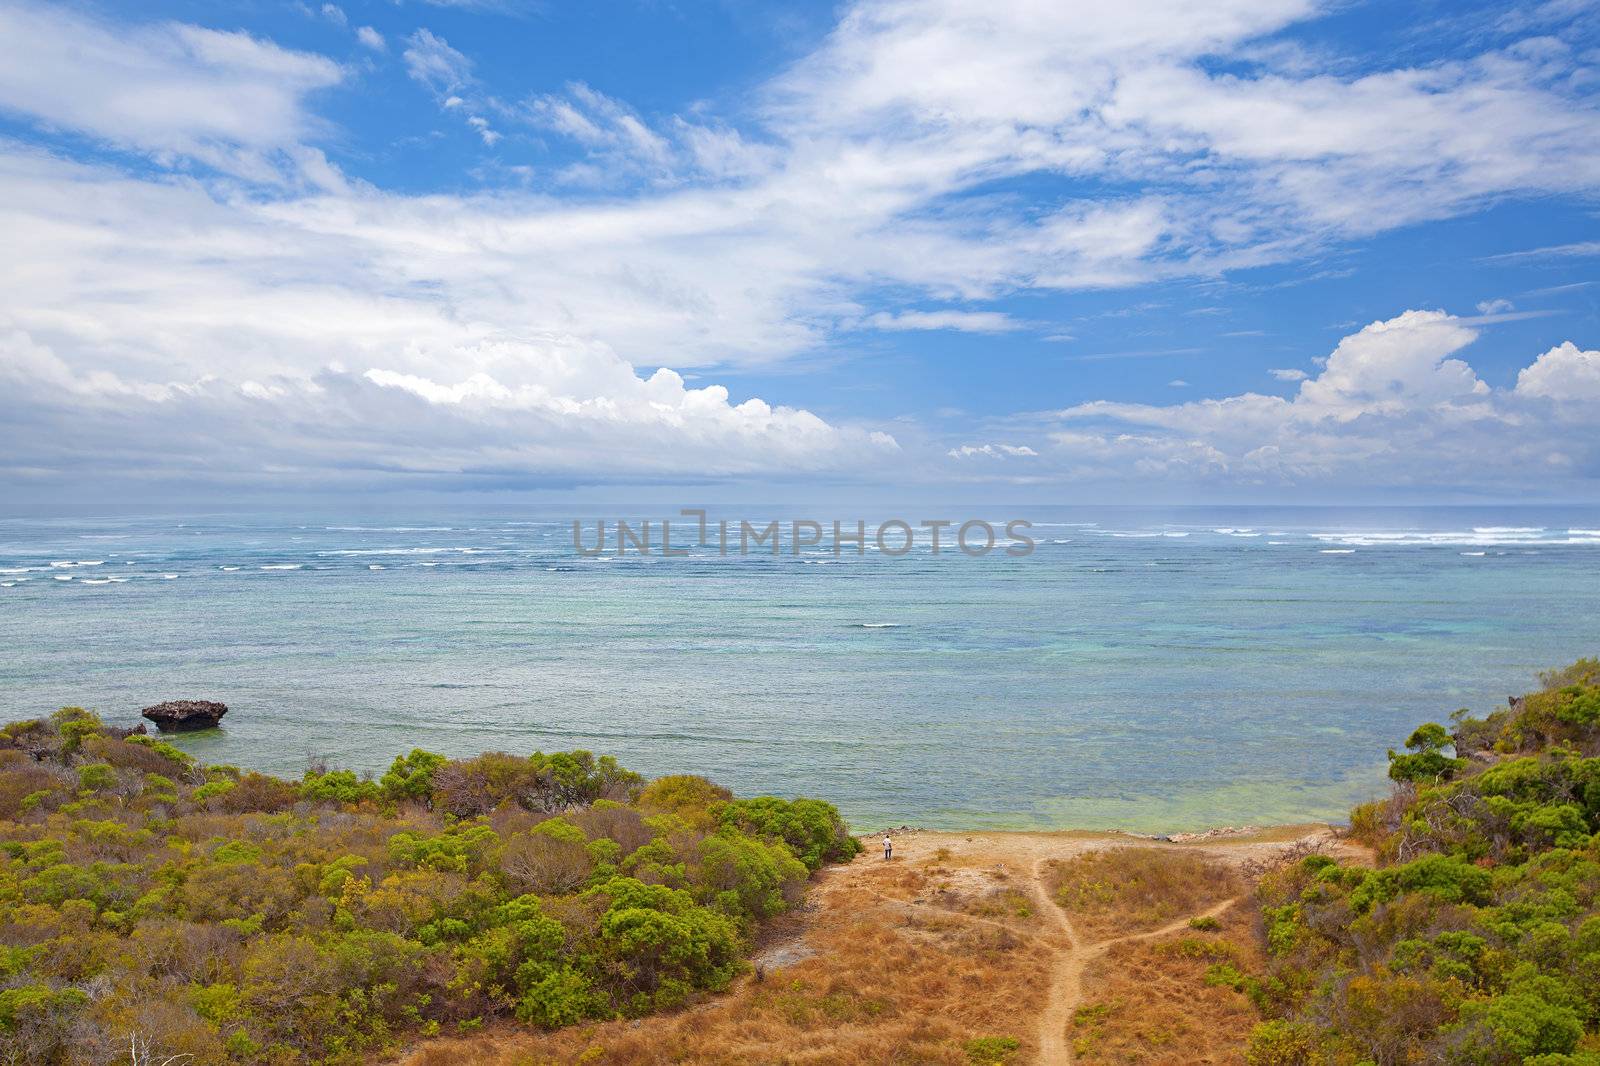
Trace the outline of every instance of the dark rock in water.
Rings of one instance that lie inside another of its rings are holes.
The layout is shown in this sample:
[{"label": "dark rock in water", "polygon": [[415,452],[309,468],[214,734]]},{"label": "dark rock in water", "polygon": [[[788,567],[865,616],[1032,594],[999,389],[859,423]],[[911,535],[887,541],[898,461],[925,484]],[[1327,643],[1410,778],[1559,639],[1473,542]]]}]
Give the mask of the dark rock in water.
[{"label": "dark rock in water", "polygon": [[213,701],[191,700],[176,700],[161,703],[144,709],[140,712],[142,716],[154,722],[161,731],[186,731],[216,727],[228,709],[225,704]]}]

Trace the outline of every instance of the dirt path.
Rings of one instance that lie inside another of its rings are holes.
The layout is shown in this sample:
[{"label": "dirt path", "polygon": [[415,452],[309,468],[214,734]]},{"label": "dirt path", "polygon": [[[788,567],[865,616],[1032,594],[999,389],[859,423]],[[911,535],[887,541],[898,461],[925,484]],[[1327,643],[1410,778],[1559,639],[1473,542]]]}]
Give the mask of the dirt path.
[{"label": "dirt path", "polygon": [[[1067,1032],[1083,997],[1083,976],[1089,964],[1119,944],[1163,937],[1188,928],[1191,920],[1220,916],[1244,897],[1233,897],[1155,929],[1086,942],[1065,912],[1048,894],[1046,864],[1106,846],[1132,842],[1097,834],[972,833],[967,834],[925,833],[914,837],[918,852],[943,847],[958,855],[998,859],[996,869],[1019,872],[1016,887],[1027,894],[1047,927],[1035,935],[1013,930],[1045,947],[1052,955],[1049,988],[1037,1024],[1038,1062],[1043,1066],[1070,1066],[1075,1059]],[[1242,862],[1281,850],[1287,842],[1313,836],[1302,830],[1294,835],[1209,842],[1198,849],[1231,861]],[[880,898],[907,908],[934,912],[960,920],[996,926],[1001,923],[926,903]]]},{"label": "dirt path", "polygon": [[1055,954],[1050,986],[1038,1023],[1037,1040],[1041,1066],[1070,1065],[1075,1059],[1066,1033],[1082,998],[1083,974],[1088,964],[1118,944],[1162,937],[1187,928],[1192,920],[1219,916],[1243,897],[1234,897],[1153,930],[1112,937],[1089,943],[1082,940],[1064,910],[1051,899],[1046,888],[1044,865],[1051,860],[1041,857],[1034,863],[1026,890],[1056,935],[1039,937]]},{"label": "dirt path", "polygon": [[1081,998],[1083,973],[1087,960],[1082,942],[1063,909],[1051,899],[1045,885],[1043,869],[1048,859],[1041,856],[1033,865],[1029,890],[1042,913],[1055,925],[1065,943],[1065,950],[1058,951],[1050,987],[1038,1025],[1039,1062],[1044,1063],[1071,1063],[1074,1059],[1065,1033]]},{"label": "dirt path", "polygon": [[867,855],[819,874],[804,904],[774,926],[753,957],[754,968],[723,995],[705,997],[688,1010],[632,1021],[610,1021],[545,1033],[506,1021],[480,1034],[444,1036],[401,1053],[404,1066],[508,1066],[529,1062],[666,1063],[959,1061],[963,1042],[996,1034],[1013,1036],[1036,1048],[1032,1061],[1049,1066],[1073,1066],[1074,1015],[1099,985],[1090,967],[1119,944],[1157,939],[1184,930],[1192,918],[1221,915],[1243,897],[1227,899],[1157,928],[1123,935],[1073,918],[1050,897],[1051,865],[1108,847],[1127,846],[1191,850],[1236,866],[1249,881],[1251,871],[1309,840],[1348,861],[1361,861],[1360,850],[1334,838],[1326,826],[1301,826],[1180,843],[1147,842],[1115,834],[1081,832],[897,831],[894,862]]}]

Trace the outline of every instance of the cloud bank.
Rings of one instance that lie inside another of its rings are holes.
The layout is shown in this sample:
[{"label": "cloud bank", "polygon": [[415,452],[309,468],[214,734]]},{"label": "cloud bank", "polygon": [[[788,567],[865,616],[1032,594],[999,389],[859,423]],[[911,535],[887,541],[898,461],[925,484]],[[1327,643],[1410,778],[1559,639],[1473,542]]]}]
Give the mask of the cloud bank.
[{"label": "cloud bank", "polygon": [[[27,254],[0,263],[7,476],[49,478],[84,470],[229,479],[733,477],[823,474],[926,477],[1029,465],[1058,478],[1415,479],[1422,468],[1464,478],[1483,458],[1592,477],[1587,446],[1551,438],[1579,397],[1595,394],[1595,353],[1569,344],[1540,356],[1508,392],[1491,391],[1456,354],[1477,334],[1444,313],[1409,312],[1348,337],[1291,398],[1251,394],[1170,406],[1089,403],[1061,412],[1044,439],[1013,443],[924,440],[687,382],[685,373],[774,366],[868,331],[1028,332],[1034,324],[978,305],[997,297],[1130,286],[1292,260],[1337,242],[1474,210],[1507,197],[1592,194],[1600,184],[1600,120],[1578,78],[1585,59],[1550,27],[1452,62],[1371,69],[1273,38],[1324,13],[1318,0],[1159,0],[1112,6],[857,0],[815,51],[765,82],[738,113],[647,116],[580,81],[517,101],[480,82],[471,58],[425,26],[395,40],[395,61],[491,150],[513,131],[562,141],[576,157],[541,185],[510,182],[477,192],[399,193],[360,181],[329,159],[340,134],[317,110],[326,93],[360,91],[343,64],[248,35],[179,23],[116,24],[33,2],[0,5],[0,107],[33,135],[0,142],[0,225]],[[363,26],[364,55],[381,62],[386,38]],[[1028,199],[1004,191],[1026,177],[1050,191]]]}]

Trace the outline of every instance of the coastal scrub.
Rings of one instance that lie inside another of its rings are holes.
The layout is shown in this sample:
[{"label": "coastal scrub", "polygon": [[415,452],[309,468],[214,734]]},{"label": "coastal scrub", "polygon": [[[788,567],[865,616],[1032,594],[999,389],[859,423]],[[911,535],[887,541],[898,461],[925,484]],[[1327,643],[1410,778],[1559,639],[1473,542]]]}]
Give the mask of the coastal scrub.
[{"label": "coastal scrub", "polygon": [[312,769],[297,783],[228,766],[204,766],[159,740],[107,726],[88,711],[69,707],[46,719],[15,723],[0,730],[0,1060],[40,1066],[126,1061],[130,1047],[193,1064],[354,1063],[423,1035],[474,1031],[497,1017],[548,1028],[668,1010],[729,986],[760,926],[795,902],[813,869],[853,857],[859,847],[828,803],[767,797],[740,801],[703,778],[678,777],[652,787],[608,757],[582,752],[483,755],[461,761],[414,749],[375,781],[344,769]]},{"label": "coastal scrub", "polygon": [[1600,1066],[1600,664],[1589,659],[1543,676],[1543,686],[1482,720],[1458,712],[1453,732],[1435,722],[1422,726],[1406,742],[1409,754],[1391,754],[1392,797],[1353,811],[1353,834],[1378,854],[1378,868],[1368,870],[1316,855],[1266,878],[1261,889],[1264,929],[1272,958],[1263,977],[1239,983],[1267,1016],[1252,1038],[1248,1060],[1254,1066],[1345,1063],[1578,1066]]}]

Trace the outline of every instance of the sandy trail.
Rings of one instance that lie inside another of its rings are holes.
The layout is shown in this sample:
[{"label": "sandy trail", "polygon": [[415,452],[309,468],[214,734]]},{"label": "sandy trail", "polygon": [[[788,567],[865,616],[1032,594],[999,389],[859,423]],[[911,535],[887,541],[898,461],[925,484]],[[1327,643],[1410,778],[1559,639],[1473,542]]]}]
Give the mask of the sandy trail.
[{"label": "sandy trail", "polygon": [[[1326,827],[1300,827],[1231,839],[1226,837],[1190,844],[1151,843],[1114,834],[985,832],[975,833],[918,832],[907,837],[914,844],[897,849],[907,858],[944,848],[955,858],[995,860],[995,868],[1020,873],[1017,887],[1029,896],[1047,928],[1042,934],[1024,934],[1047,948],[1053,955],[1050,984],[1037,1024],[1038,1063],[1042,1066],[1069,1066],[1074,1060],[1068,1029],[1082,1000],[1084,971],[1091,962],[1118,944],[1163,937],[1188,928],[1191,920],[1221,915],[1244,897],[1233,897],[1155,929],[1085,942],[1064,910],[1048,894],[1046,865],[1108,846],[1184,847],[1199,850],[1237,865],[1270,857],[1305,839],[1319,840],[1339,851]],[[911,903],[884,898],[886,902],[933,911],[965,921],[1005,924],[924,903]],[[844,877],[868,864],[860,860],[838,872]]]},{"label": "sandy trail", "polygon": [[1067,1038],[1067,1029],[1083,997],[1083,972],[1090,962],[1120,944],[1136,940],[1152,940],[1189,928],[1189,922],[1206,917],[1217,917],[1240,900],[1238,896],[1144,933],[1128,933],[1084,944],[1067,915],[1051,898],[1045,887],[1045,860],[1037,860],[1029,889],[1040,907],[1040,913],[1051,918],[1066,944],[1058,950],[1045,1008],[1038,1018],[1038,1062],[1043,1063],[1072,1063],[1072,1045]]},{"label": "sandy trail", "polygon": [[[928,1021],[961,1018],[968,1034],[1011,1034],[1031,1045],[1031,1061],[1052,1066],[1073,1065],[1073,1020],[1084,1001],[1089,966],[1119,944],[1157,939],[1186,929],[1192,918],[1221,915],[1245,897],[1235,896],[1153,929],[1095,939],[1050,897],[1051,864],[1112,846],[1192,850],[1242,869],[1266,863],[1308,842],[1347,861],[1368,861],[1362,850],[1337,840],[1328,826],[1300,826],[1175,844],[1099,832],[898,831],[892,864],[871,853],[819,873],[803,905],[775,926],[753,957],[754,969],[723,995],[708,997],[686,1011],[629,1022],[609,1022],[546,1034],[507,1022],[476,1036],[444,1037],[401,1053],[408,1066],[511,1066],[528,1062],[751,1063],[889,1062],[882,1049],[916,1045]],[[900,981],[905,1000],[931,1012],[926,1018],[889,1011],[832,1022],[821,1031],[774,1008],[774,989],[845,990],[840,1003],[883,1000]],[[1015,947],[974,959],[961,944],[981,953],[1001,935]]]},{"label": "sandy trail", "polygon": [[1048,859],[1040,857],[1032,868],[1029,890],[1043,915],[1055,925],[1065,942],[1065,950],[1058,952],[1044,1009],[1040,1015],[1037,1037],[1040,1063],[1072,1063],[1072,1053],[1066,1034],[1067,1027],[1081,999],[1083,971],[1087,960],[1082,942],[1064,910],[1051,899],[1045,887],[1044,866]]}]

